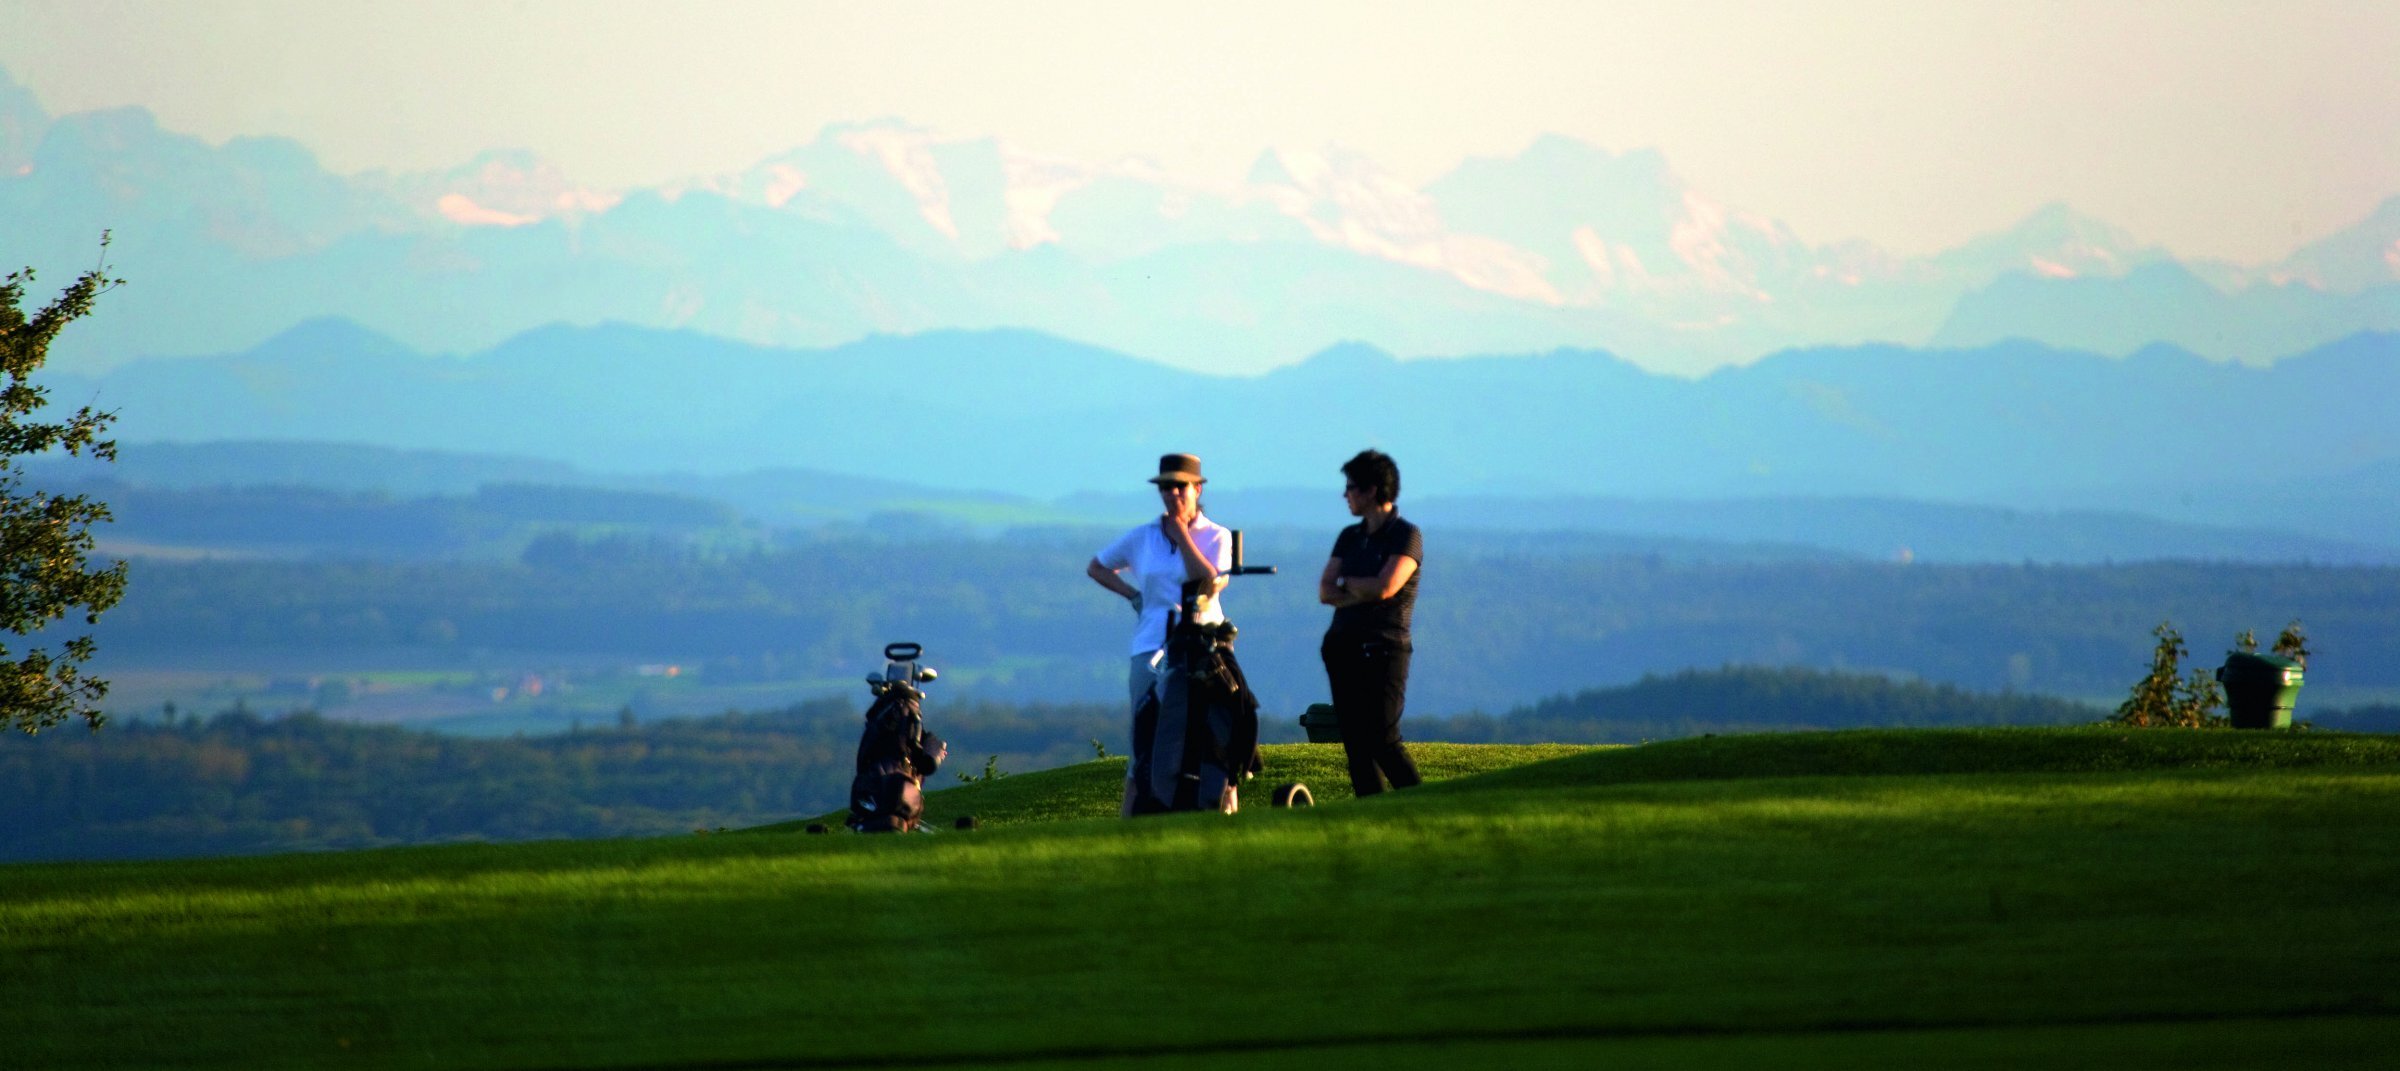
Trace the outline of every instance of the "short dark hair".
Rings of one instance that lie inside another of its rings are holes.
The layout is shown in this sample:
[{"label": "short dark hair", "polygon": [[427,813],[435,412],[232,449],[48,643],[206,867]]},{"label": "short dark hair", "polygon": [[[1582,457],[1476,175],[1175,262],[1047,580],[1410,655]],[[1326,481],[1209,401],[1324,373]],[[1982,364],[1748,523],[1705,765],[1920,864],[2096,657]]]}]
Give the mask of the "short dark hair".
[{"label": "short dark hair", "polygon": [[1396,503],[1401,488],[1399,468],[1391,457],[1377,450],[1368,449],[1361,452],[1340,467],[1347,480],[1370,492],[1378,505]]}]

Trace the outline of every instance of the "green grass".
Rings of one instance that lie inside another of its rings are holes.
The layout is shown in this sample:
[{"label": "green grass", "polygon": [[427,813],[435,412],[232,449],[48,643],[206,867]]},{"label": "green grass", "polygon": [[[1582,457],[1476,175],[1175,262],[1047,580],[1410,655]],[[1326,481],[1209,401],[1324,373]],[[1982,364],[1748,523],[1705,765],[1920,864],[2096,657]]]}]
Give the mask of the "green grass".
[{"label": "green grass", "polygon": [[978,813],[984,831],[880,838],[779,834],[424,849],[194,862],[0,868],[1,1064],[31,1067],[764,1067],[1016,1062],[1030,1067],[1367,1066],[2381,1066],[2400,1017],[2400,740],[2327,734],[2001,729],[1725,737],[1610,749],[1421,748],[1429,786],[1362,802],[1343,800],[1335,747],[1271,748],[1267,781],[1308,780],[1324,807],[1112,821],[1120,767],[1103,761],[937,792],[934,814]]},{"label": "green grass", "polygon": [[[945,829],[958,817],[972,815],[985,828],[1085,819],[1119,819],[1126,760],[1117,756],[1044,771],[1004,776],[996,780],[959,783],[953,769],[981,775],[955,754],[949,767],[926,782],[928,825]],[[1244,810],[1266,809],[1274,786],[1292,782],[1304,783],[1320,804],[1354,799],[1339,744],[1264,745],[1262,775],[1243,785],[1241,799]],[[1410,751],[1428,784],[1614,747],[1605,745],[1493,745],[1411,744]],[[790,833],[817,823],[839,828],[846,810],[743,832]]]}]

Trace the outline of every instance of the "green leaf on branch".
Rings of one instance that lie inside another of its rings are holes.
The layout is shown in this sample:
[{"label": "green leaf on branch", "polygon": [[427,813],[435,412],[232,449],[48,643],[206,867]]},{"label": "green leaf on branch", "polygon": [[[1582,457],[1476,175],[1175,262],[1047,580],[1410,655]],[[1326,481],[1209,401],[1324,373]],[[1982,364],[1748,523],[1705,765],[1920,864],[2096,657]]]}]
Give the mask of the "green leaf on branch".
[{"label": "green leaf on branch", "polygon": [[0,279],[0,628],[20,639],[0,644],[0,723],[29,734],[78,716],[97,729],[105,719],[97,704],[108,692],[108,683],[81,670],[97,648],[89,635],[52,638],[49,627],[75,614],[88,626],[122,599],[127,578],[124,561],[93,569],[91,526],[112,520],[107,506],[82,495],[60,495],[25,486],[22,458],[55,452],[114,461],[116,443],[103,437],[115,415],[86,406],[66,415],[50,411],[47,391],[31,380],[47,359],[49,346],[70,323],[91,313],[98,296],[123,283],[106,275],[107,234],[102,234],[102,263],[30,316],[22,307],[36,274],[30,267]]}]

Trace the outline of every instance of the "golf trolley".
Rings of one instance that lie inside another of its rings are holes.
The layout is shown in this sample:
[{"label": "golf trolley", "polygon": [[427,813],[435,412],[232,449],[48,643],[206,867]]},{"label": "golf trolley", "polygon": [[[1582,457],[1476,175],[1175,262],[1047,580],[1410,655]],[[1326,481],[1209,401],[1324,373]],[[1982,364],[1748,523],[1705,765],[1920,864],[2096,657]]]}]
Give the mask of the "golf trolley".
[{"label": "golf trolley", "polygon": [[[1185,582],[1179,607],[1171,612],[1163,660],[1149,696],[1134,718],[1134,754],[1129,762],[1125,812],[1127,816],[1203,809],[1233,814],[1238,808],[1238,785],[1262,771],[1258,747],[1258,703],[1233,653],[1238,630],[1229,622],[1200,623],[1198,619],[1208,582]],[[1231,531],[1231,566],[1222,575],[1232,577],[1276,574],[1276,567],[1244,564],[1242,532]],[[1312,801],[1304,784],[1292,783],[1277,787],[1270,799],[1275,806],[1309,805]]]},{"label": "golf trolley", "polygon": [[936,771],[947,754],[946,742],[923,726],[921,707],[924,694],[919,686],[939,678],[936,670],[918,664],[923,648],[914,643],[892,643],[884,649],[886,664],[883,672],[867,674],[866,681],[875,698],[867,711],[857,753],[856,770],[850,794],[849,828],[860,833],[906,832],[918,829],[924,815],[923,779]]}]

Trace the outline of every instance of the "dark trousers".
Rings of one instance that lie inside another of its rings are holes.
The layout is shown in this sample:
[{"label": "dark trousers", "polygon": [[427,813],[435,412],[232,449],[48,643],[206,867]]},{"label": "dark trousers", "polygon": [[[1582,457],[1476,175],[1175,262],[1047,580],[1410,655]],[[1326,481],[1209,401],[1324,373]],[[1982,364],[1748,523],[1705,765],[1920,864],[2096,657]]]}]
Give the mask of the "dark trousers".
[{"label": "dark trousers", "polygon": [[1422,781],[1399,733],[1411,652],[1406,644],[1380,640],[1344,639],[1328,636],[1321,648],[1332,702],[1341,733],[1354,793],[1361,798],[1381,792],[1387,779],[1393,788],[1411,788]]}]

